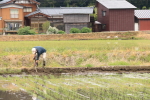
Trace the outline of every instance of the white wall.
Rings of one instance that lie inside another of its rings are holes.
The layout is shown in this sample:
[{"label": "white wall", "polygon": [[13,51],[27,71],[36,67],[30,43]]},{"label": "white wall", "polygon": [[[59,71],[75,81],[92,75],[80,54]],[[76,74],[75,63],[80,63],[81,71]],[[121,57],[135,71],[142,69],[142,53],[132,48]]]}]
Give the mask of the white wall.
[{"label": "white wall", "polygon": [[135,31],[139,31],[139,24],[137,23],[135,23],[135,29],[134,27]]}]

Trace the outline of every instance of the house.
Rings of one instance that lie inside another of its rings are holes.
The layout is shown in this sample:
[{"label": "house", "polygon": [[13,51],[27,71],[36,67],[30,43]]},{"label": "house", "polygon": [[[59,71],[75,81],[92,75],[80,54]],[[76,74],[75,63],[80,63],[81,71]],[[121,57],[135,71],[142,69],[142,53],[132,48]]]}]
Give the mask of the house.
[{"label": "house", "polygon": [[97,27],[97,31],[133,31],[134,29],[134,10],[136,7],[125,0],[98,0],[96,1],[97,13],[98,18],[97,23],[98,23],[96,27]]},{"label": "house", "polygon": [[1,35],[3,33],[12,33],[17,32],[17,31],[19,28],[24,26],[25,24],[26,26],[27,21],[24,16],[25,16],[31,13],[32,12],[36,11],[38,9],[38,5],[40,5],[40,3],[34,0],[4,0],[0,2],[0,18],[1,16],[0,23],[0,31]]},{"label": "house", "polygon": [[[70,29],[73,28],[78,28],[80,29],[84,27],[89,27],[91,22],[90,19],[90,14],[94,13],[93,12],[94,7],[93,9],[93,7],[53,7],[55,8],[47,7],[39,7],[39,10],[36,11],[29,14],[25,16],[28,20],[31,20],[31,26],[32,28],[36,28],[36,27],[39,22],[40,24],[40,30],[43,22],[43,21],[47,21],[46,20],[50,21],[51,26],[56,27],[61,30],[63,30],[67,33],[70,33]],[[38,23],[37,22],[38,18],[39,19]],[[41,17],[44,16],[45,16],[45,18]]]},{"label": "house", "polygon": [[90,24],[90,14],[94,13],[93,12],[93,7],[60,7],[56,8],[46,7],[39,7],[40,3],[35,0],[4,0],[0,2],[0,34],[11,33],[16,33],[19,28],[25,26],[31,26],[31,28],[35,28],[40,34],[43,30],[42,29],[42,24],[47,21],[49,21],[51,25],[51,26],[58,27],[56,28],[66,31],[68,34],[70,29],[70,28],[75,27],[80,28],[84,27],[88,27]]},{"label": "house", "polygon": [[135,31],[139,31],[150,30],[150,10],[135,10]]}]

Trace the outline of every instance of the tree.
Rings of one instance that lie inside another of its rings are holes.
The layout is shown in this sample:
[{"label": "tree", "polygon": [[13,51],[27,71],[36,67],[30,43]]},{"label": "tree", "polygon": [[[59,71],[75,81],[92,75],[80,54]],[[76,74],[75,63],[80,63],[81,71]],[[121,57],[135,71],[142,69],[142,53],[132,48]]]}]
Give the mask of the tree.
[{"label": "tree", "polygon": [[70,5],[70,0],[65,0],[65,3],[68,8]]},{"label": "tree", "polygon": [[42,24],[42,28],[44,32],[45,34],[48,29],[50,25],[50,23],[51,22],[47,21],[46,22]]},{"label": "tree", "polygon": [[146,9],[146,6],[143,6],[142,9]]}]

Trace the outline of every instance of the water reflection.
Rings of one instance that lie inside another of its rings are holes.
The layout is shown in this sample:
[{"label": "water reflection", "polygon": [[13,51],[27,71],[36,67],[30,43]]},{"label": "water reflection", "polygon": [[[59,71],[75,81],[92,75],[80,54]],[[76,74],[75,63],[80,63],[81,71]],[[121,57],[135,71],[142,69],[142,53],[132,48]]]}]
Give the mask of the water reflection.
[{"label": "water reflection", "polygon": [[32,99],[32,97],[26,93],[24,92],[15,92],[17,93],[13,92],[8,92],[0,91],[0,100],[38,100],[36,99]]}]

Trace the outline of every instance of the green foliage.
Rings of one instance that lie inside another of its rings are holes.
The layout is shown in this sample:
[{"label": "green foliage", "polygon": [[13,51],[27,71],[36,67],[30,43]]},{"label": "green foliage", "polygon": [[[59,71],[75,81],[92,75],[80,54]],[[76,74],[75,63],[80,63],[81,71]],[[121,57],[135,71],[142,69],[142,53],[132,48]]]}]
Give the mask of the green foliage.
[{"label": "green foliage", "polygon": [[147,9],[146,6],[143,6],[142,9]]},{"label": "green foliage", "polygon": [[49,34],[58,34],[58,30],[59,31],[56,27],[52,27],[50,25],[46,33]]},{"label": "green foliage", "polygon": [[81,33],[90,33],[91,31],[91,29],[87,27],[83,27],[81,30]]},{"label": "green foliage", "polygon": [[48,29],[50,25],[50,23],[51,22],[47,21],[46,22],[42,24],[42,28],[44,32],[45,33]]},{"label": "green foliage", "polygon": [[[66,7],[70,7],[68,6],[73,7],[81,7],[94,6],[96,2],[96,0],[35,0],[42,3],[39,5],[42,7],[61,7],[59,6]],[[146,8],[149,8],[150,6],[149,0],[126,0],[135,6],[139,9],[142,9],[143,6],[146,6]]]},{"label": "green foliage", "polygon": [[94,14],[90,14],[91,18],[93,16],[95,21],[98,20],[97,15],[97,8],[95,6],[93,13]]},{"label": "green foliage", "polygon": [[65,32],[61,30],[60,31],[59,29],[58,34],[65,34]]},{"label": "green foliage", "polygon": [[71,28],[70,31],[70,33],[80,33],[80,30],[77,28]]},{"label": "green foliage", "polygon": [[110,63],[108,64],[112,66],[123,65],[131,65],[127,62],[123,61],[115,61],[117,62]]},{"label": "green foliage", "polygon": [[27,27],[20,28],[17,33],[19,34],[17,35],[32,35],[36,34],[35,30],[30,28],[29,26],[25,26]]},{"label": "green foliage", "polygon": [[86,67],[93,67],[93,65],[91,64],[87,64]]},{"label": "green foliage", "polygon": [[59,6],[66,7],[87,7],[89,4],[90,6],[93,5],[91,6],[95,5],[96,0],[85,0],[87,1],[83,0],[38,0],[36,1],[41,2],[41,5],[39,6],[44,7],[61,7]]}]

